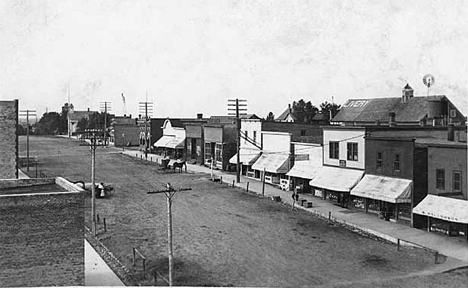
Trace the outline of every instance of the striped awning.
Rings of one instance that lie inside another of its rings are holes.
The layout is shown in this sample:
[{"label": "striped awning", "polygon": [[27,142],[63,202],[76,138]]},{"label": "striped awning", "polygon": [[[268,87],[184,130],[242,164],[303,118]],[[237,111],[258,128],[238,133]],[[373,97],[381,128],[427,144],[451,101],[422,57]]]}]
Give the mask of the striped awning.
[{"label": "striped awning", "polygon": [[295,161],[294,165],[290,171],[286,174],[288,176],[301,178],[310,180],[314,178],[316,174],[320,171],[322,167],[321,163],[310,161]]},{"label": "striped awning", "polygon": [[389,177],[367,174],[363,178],[351,191],[351,195],[378,200],[393,203],[411,203],[412,181],[407,179]]},{"label": "striped awning", "polygon": [[267,172],[278,174],[287,173],[289,169],[289,156],[284,154],[262,154],[256,162],[252,165],[252,169],[261,171],[265,170]]},{"label": "striped awning", "polygon": [[[253,150],[241,149],[240,152],[240,163],[242,163],[244,165],[252,165],[258,159],[260,155],[260,151],[258,150]],[[234,164],[238,163],[237,162],[237,152],[229,161],[229,163]]]},{"label": "striped awning", "polygon": [[468,224],[468,200],[458,199],[428,194],[416,207],[413,208],[413,213],[421,215],[440,219],[448,221],[453,222]]},{"label": "striped awning", "polygon": [[159,140],[154,143],[154,147],[160,147],[176,149],[176,148],[179,149],[184,148],[184,138],[182,138],[170,135],[163,135]]},{"label": "striped awning", "polygon": [[310,186],[334,191],[343,192],[349,192],[361,179],[365,171],[359,170],[350,169],[335,167],[325,166],[321,168],[321,169],[310,182]]}]

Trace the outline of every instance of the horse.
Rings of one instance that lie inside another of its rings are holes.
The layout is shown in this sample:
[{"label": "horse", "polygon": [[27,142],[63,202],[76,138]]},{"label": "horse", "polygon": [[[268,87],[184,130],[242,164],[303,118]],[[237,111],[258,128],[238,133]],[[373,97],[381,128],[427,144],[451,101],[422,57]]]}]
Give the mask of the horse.
[{"label": "horse", "polygon": [[181,161],[183,162],[175,162],[174,161],[173,166],[172,168],[174,173],[177,167],[179,169],[179,173],[182,173],[182,169],[184,165],[185,167],[185,171],[187,171],[187,166],[185,161]]}]

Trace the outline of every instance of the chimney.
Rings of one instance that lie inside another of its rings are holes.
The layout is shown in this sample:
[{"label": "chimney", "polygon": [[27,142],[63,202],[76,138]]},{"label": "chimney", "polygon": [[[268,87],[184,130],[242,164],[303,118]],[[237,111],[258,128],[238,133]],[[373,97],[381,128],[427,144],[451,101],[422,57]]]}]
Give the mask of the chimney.
[{"label": "chimney", "polygon": [[409,99],[413,97],[414,90],[413,90],[411,86],[407,83],[403,90],[402,91],[402,103],[406,103]]},{"label": "chimney", "polygon": [[455,129],[453,124],[449,124],[448,127],[447,140],[450,141],[454,141],[454,135]]},{"label": "chimney", "polygon": [[126,114],[124,114],[123,117],[126,118]]},{"label": "chimney", "polygon": [[389,115],[389,127],[395,127],[395,114],[394,112],[390,112]]},{"label": "chimney", "polygon": [[202,113],[198,113],[197,115],[197,119],[200,120],[203,118],[203,114]]},{"label": "chimney", "polygon": [[87,111],[88,112],[90,112],[90,108],[88,106]]}]

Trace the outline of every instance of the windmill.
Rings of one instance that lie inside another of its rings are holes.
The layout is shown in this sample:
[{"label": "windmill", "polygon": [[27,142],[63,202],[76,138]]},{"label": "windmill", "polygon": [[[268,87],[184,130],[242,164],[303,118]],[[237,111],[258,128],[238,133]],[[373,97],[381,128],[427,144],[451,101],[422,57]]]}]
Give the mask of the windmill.
[{"label": "windmill", "polygon": [[434,76],[430,74],[426,74],[423,78],[423,82],[426,87],[428,88],[427,92],[427,96],[429,96],[430,87],[434,85],[435,80]]}]

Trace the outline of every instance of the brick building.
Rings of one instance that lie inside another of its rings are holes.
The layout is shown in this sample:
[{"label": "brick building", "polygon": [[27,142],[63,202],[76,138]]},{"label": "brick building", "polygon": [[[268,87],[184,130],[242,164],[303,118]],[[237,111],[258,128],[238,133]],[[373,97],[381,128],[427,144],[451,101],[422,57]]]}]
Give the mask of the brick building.
[{"label": "brick building", "polygon": [[17,286],[28,287],[49,286],[84,286],[84,191],[62,178],[59,177],[55,179],[34,179],[0,180],[0,239],[0,286],[12,287]]},{"label": "brick building", "polygon": [[128,146],[138,146],[140,142],[140,131],[137,123],[137,119],[132,119],[131,115],[127,116],[125,115],[122,117],[117,117],[119,116],[113,118],[111,124],[111,134],[113,137],[115,147],[122,147],[123,145]]},{"label": "brick building", "polygon": [[18,100],[14,100],[12,101],[0,101],[0,179],[9,179],[18,177],[18,136],[17,132],[18,118]]},{"label": "brick building", "polygon": [[425,193],[420,193],[413,211],[413,226],[417,228],[426,229],[431,232],[441,232],[451,236],[463,236],[468,242],[468,208],[467,175],[467,142],[454,142],[453,131],[449,130],[447,139],[422,138],[416,139],[415,144],[424,156],[427,164],[424,171],[427,176],[421,179],[426,183],[422,183],[426,188]]}]

